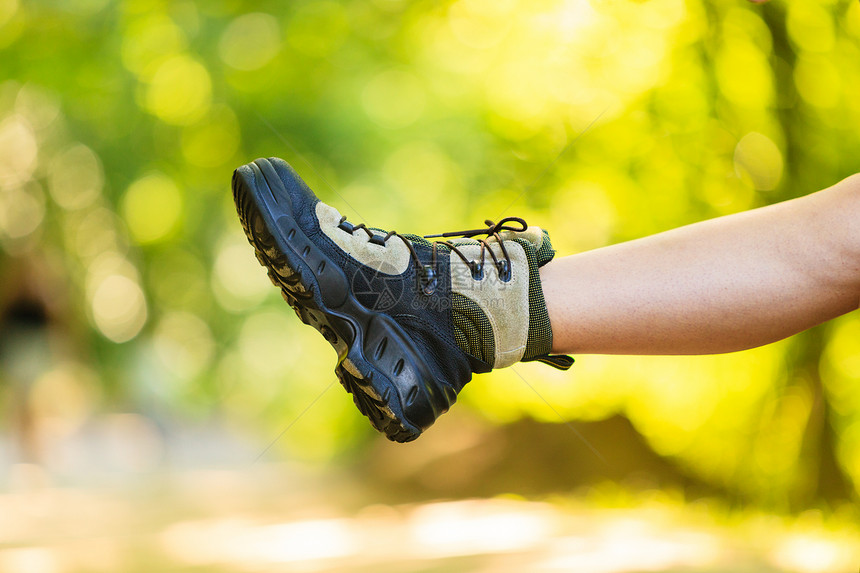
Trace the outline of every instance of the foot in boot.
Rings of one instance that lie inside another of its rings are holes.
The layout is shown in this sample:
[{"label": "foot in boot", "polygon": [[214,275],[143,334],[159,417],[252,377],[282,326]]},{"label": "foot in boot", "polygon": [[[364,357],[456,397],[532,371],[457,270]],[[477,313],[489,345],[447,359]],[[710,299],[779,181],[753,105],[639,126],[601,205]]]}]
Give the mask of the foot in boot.
[{"label": "foot in boot", "polygon": [[[552,333],[537,270],[555,255],[547,233],[512,216],[497,223],[485,220],[485,228],[422,237],[385,231],[349,222],[334,208],[321,202],[287,163],[274,157],[242,166],[234,172],[232,186],[239,217],[257,257],[302,322],[316,328],[338,353],[336,375],[373,426],[392,440],[402,442],[415,439],[455,402],[457,395],[473,374],[536,359],[565,370],[573,362],[568,356],[550,356]],[[452,239],[429,242],[429,237]]]}]

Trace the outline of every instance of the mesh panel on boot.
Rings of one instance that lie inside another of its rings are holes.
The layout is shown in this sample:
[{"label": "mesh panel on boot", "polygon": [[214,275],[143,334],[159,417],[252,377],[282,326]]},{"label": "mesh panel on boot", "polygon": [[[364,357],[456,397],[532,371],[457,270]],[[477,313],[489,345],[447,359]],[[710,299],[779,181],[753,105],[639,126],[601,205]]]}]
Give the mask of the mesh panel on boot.
[{"label": "mesh panel on boot", "polygon": [[553,249],[549,235],[546,230],[542,230],[543,240],[540,247],[536,253],[537,266],[540,267],[552,260],[555,254],[555,250]]},{"label": "mesh panel on boot", "polygon": [[552,332],[547,309],[540,282],[539,270],[540,255],[542,251],[544,257],[548,256],[547,262],[554,254],[550,243],[548,234],[544,231],[544,240],[540,251],[536,251],[531,243],[522,239],[514,239],[522,245],[527,255],[529,266],[529,328],[526,347],[523,359],[527,359],[549,353],[552,347]]},{"label": "mesh panel on boot", "polygon": [[452,317],[455,339],[459,347],[468,354],[492,366],[495,359],[495,349],[494,334],[489,320],[483,310],[473,301],[458,293],[452,293]]}]

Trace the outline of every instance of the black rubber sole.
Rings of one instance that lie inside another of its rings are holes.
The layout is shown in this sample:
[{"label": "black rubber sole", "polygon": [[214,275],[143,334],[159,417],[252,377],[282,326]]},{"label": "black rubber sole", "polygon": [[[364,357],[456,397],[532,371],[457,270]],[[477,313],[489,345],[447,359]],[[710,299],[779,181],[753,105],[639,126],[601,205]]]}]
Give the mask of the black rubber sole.
[{"label": "black rubber sole", "polygon": [[416,438],[445,410],[422,403],[435,396],[418,396],[429,389],[421,382],[431,375],[419,352],[402,328],[387,315],[369,310],[355,300],[346,274],[306,236],[295,220],[289,195],[273,165],[278,159],[259,159],[235,170],[232,183],[233,195],[241,223],[261,265],[267,268],[269,277],[302,322],[317,329],[334,348],[338,356],[335,372],[342,385],[353,397],[355,404],[377,430],[395,442],[407,442]]}]

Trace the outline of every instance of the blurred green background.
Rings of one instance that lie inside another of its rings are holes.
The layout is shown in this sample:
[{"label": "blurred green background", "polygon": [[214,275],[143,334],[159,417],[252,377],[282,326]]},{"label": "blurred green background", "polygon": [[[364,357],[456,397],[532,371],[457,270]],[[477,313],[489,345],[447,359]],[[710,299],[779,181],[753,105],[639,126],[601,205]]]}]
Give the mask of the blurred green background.
[{"label": "blurred green background", "polygon": [[[0,477],[0,571],[152,570],[127,543],[85,551],[115,560],[78,561],[55,549],[66,523],[49,509],[34,515],[30,495],[51,495],[49,504],[72,512],[74,491],[93,496],[88,507],[173,508],[145,522],[94,515],[98,539],[131,529],[166,531],[157,568],[303,563],[306,571],[358,553],[288,553],[197,563],[179,549],[235,530],[172,530],[178,521],[201,512],[224,520],[238,511],[225,497],[281,521],[327,513],[306,499],[328,500],[353,528],[395,527],[398,508],[437,499],[483,498],[488,522],[498,495],[516,494],[523,521],[496,530],[495,539],[522,539],[536,499],[566,519],[605,519],[602,507],[633,507],[646,527],[704,519],[714,539],[735,539],[699,561],[553,560],[555,570],[717,570],[740,554],[754,571],[855,570],[860,554],[842,538],[853,535],[860,480],[860,323],[855,313],[782,342],[747,352],[711,357],[581,357],[568,374],[526,364],[473,379],[452,411],[416,443],[395,446],[374,433],[334,381],[334,354],[322,338],[298,322],[258,266],[235,215],[228,183],[234,167],[260,156],[280,156],[291,162],[321,198],[356,221],[420,235],[471,227],[485,219],[514,214],[550,230],[561,255],[578,252],[810,193],[860,170],[860,4],[852,0],[815,0],[754,5],[740,0],[600,0],[316,1],[0,0]],[[433,550],[404,551],[401,570],[471,570],[504,571],[506,566]],[[196,510],[176,501],[196,489],[175,476],[191,475],[203,485],[214,470],[247,487],[200,488]],[[283,539],[339,539],[320,521],[321,530],[288,530]],[[663,547],[677,530],[643,539],[620,535],[621,542]],[[510,570],[541,570],[523,552]],[[107,499],[104,487],[137,492]],[[463,506],[448,515],[451,524],[463,522]],[[497,555],[478,541],[475,555]],[[279,515],[268,502],[284,498]]]}]

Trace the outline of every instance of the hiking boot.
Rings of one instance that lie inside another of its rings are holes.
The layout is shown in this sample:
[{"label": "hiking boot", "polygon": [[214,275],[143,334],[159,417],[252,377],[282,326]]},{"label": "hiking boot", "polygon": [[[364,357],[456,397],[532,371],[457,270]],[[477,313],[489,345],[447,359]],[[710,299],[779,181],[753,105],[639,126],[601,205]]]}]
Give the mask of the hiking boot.
[{"label": "hiking boot", "polygon": [[393,441],[403,442],[415,439],[455,402],[457,395],[473,375],[522,361],[539,360],[565,370],[574,362],[567,356],[549,356],[552,334],[537,270],[555,255],[547,233],[512,216],[497,223],[485,220],[485,228],[428,237],[460,237],[451,241],[430,242],[424,237],[381,230],[350,222],[334,208],[320,201],[290,166],[280,158],[259,159],[236,170],[231,184],[241,223],[257,257],[302,322],[316,328],[338,353],[336,375],[373,426]]}]

